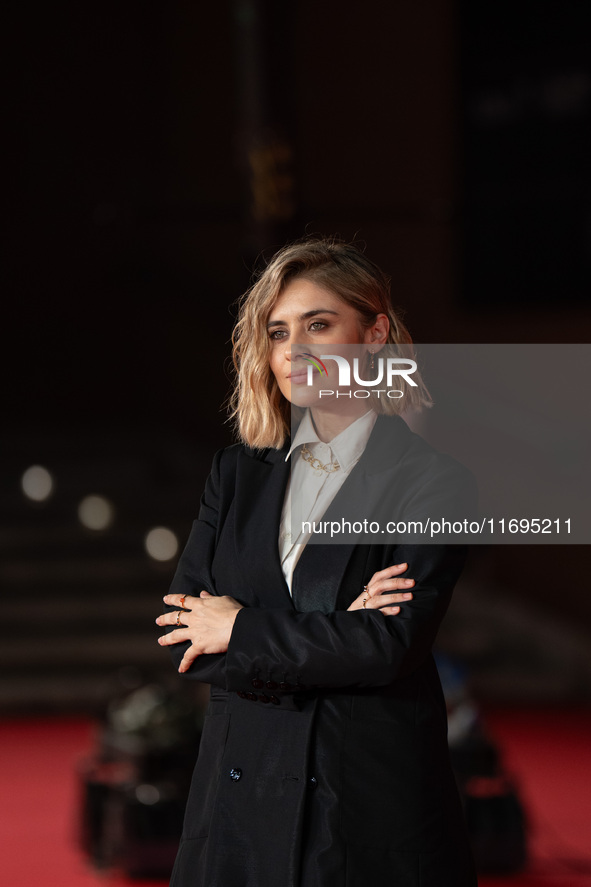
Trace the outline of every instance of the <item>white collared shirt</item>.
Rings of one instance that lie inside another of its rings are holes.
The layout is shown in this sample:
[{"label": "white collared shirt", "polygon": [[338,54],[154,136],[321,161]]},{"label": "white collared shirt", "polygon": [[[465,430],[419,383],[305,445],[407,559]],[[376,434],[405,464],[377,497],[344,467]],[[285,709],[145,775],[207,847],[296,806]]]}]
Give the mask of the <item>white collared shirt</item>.
[{"label": "white collared shirt", "polygon": [[[302,523],[320,520],[363,453],[377,417],[376,413],[370,410],[346,428],[329,443],[321,442],[315,430],[308,410],[301,422],[286,458],[291,460],[291,471],[282,511],[279,538],[279,553],[283,572],[288,586],[291,592],[293,572],[300,556],[311,535],[308,529],[302,533]],[[312,457],[327,466],[337,461],[339,469],[335,471],[316,469],[301,456],[301,449],[305,443]]]}]

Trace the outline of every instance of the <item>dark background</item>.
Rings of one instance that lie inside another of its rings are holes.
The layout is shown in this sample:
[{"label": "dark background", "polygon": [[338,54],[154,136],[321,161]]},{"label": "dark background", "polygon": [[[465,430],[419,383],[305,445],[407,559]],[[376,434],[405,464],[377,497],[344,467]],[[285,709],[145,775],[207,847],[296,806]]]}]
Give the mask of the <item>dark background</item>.
[{"label": "dark background", "polygon": [[[10,66],[4,298],[4,455],[0,469],[4,539],[4,586],[12,603],[57,604],[53,651],[43,647],[47,624],[30,629],[57,669],[54,690],[81,655],[78,646],[67,654],[61,642],[89,631],[97,650],[80,674],[142,660],[147,627],[117,623],[121,596],[143,602],[147,619],[168,584],[172,567],[144,563],[141,534],[153,523],[166,523],[186,537],[213,451],[232,440],[221,406],[230,388],[226,370],[235,303],[262,256],[307,231],[356,239],[392,277],[392,291],[417,342],[588,342],[591,329],[590,6],[576,2],[420,0],[386,3],[238,0],[208,4],[178,0],[154,4],[89,0],[14,9]],[[501,598],[516,625],[543,624],[531,647],[542,660],[547,619],[564,629],[564,647],[573,650],[591,631],[587,548],[559,547],[545,558],[542,549],[514,548],[477,551],[466,584],[472,600]],[[115,502],[118,518],[109,534],[83,534],[76,523],[76,501],[87,492],[102,492]],[[21,471],[36,462],[55,474],[57,490],[47,504],[34,508],[22,500],[18,486]],[[574,697],[589,694],[591,665],[582,652],[554,693]],[[478,636],[477,612],[454,648],[480,662],[477,651],[496,641]],[[30,667],[8,643],[2,655],[20,676]],[[83,599],[105,601],[97,619],[71,608]],[[533,672],[516,696],[542,690]],[[588,380],[581,380],[581,409],[588,409]],[[18,693],[7,689],[6,706],[17,705]],[[75,691],[60,701],[74,705]],[[138,647],[126,642],[136,631]]]}]

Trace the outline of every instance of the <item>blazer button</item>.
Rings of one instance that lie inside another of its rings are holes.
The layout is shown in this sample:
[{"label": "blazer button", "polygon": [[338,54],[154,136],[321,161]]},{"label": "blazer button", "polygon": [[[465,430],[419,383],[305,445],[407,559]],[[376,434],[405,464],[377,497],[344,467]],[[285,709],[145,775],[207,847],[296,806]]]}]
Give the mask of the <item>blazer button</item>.
[{"label": "blazer button", "polygon": [[264,687],[264,683],[262,680],[258,679],[253,679],[251,682],[252,686],[256,689],[261,689]]},{"label": "blazer button", "polygon": [[230,771],[230,776],[231,780],[236,782],[240,780],[242,776],[242,770],[239,768],[232,768]]},{"label": "blazer button", "polygon": [[252,692],[248,692],[247,694],[246,692],[246,698],[251,701],[257,701],[258,698],[256,694]]},{"label": "blazer button", "polygon": [[280,705],[280,699],[273,695],[270,698],[271,703],[272,703],[276,705]]},{"label": "blazer button", "polygon": [[285,692],[290,692],[292,689],[292,685],[286,682],[281,682],[280,681],[279,686],[280,691]]},{"label": "blazer button", "polygon": [[260,694],[258,698],[260,702],[265,703],[265,704],[270,702],[271,701],[270,697],[264,694]]},{"label": "blazer button", "polygon": [[309,785],[311,789],[316,789],[318,784],[316,777],[312,776],[309,780]]},{"label": "blazer button", "polygon": [[278,684],[274,681],[270,680],[266,682],[266,688],[270,690],[275,690],[278,688]]}]

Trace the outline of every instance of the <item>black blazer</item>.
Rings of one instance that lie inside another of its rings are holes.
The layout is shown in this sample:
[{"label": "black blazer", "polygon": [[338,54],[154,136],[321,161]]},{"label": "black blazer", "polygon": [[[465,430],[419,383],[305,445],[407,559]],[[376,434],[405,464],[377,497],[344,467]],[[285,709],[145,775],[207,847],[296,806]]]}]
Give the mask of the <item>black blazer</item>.
[{"label": "black blazer", "polygon": [[[245,605],[237,616],[227,654],[201,656],[187,675],[212,684],[211,698],[188,805],[183,836],[172,880],[173,887],[329,887],[382,887],[473,887],[475,881],[460,806],[447,754],[445,705],[430,649],[466,556],[459,546],[409,545],[390,538],[385,544],[308,545],[295,568],[292,599],[282,574],[278,552],[278,529],[289,469],[284,450],[253,451],[238,445],[217,453],[198,515],[170,591],[186,594],[230,594]],[[450,511],[473,508],[473,486],[467,472],[451,460],[434,452],[399,419],[379,417],[364,454],[343,486],[343,497],[354,491],[360,502],[382,502],[402,477],[423,479],[403,486],[408,492],[404,513],[424,513],[431,501],[441,506],[441,476],[453,501]],[[375,571],[406,560],[415,583],[414,597],[397,616],[386,617],[376,610],[346,611]],[[172,648],[174,663],[179,664],[185,644]]]}]

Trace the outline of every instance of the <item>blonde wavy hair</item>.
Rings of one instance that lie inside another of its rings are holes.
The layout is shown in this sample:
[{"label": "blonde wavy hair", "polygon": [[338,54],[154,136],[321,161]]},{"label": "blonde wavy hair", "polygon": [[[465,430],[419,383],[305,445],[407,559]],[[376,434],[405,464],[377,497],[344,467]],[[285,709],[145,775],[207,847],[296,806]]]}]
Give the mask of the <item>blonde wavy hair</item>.
[{"label": "blonde wavy hair", "polygon": [[[280,391],[270,367],[270,342],[267,325],[270,314],[287,284],[296,278],[311,280],[336,295],[358,312],[361,328],[371,327],[379,313],[387,314],[390,324],[387,342],[401,346],[405,357],[412,357],[412,339],[398,312],[393,308],[390,297],[390,283],[386,275],[355,246],[335,238],[312,237],[290,244],[277,252],[252,286],[240,300],[238,318],[232,336],[235,377],[234,389],[229,402],[230,413],[240,440],[252,448],[280,448],[290,434],[291,404]],[[404,409],[431,406],[429,394],[419,374],[414,374],[417,387],[405,387]],[[378,398],[375,405],[378,412],[394,414],[401,412],[399,399]]]}]

